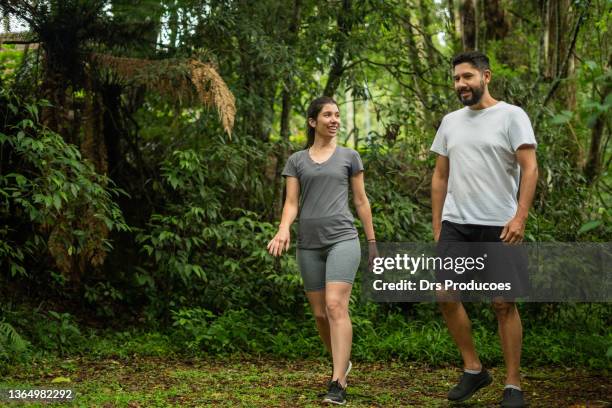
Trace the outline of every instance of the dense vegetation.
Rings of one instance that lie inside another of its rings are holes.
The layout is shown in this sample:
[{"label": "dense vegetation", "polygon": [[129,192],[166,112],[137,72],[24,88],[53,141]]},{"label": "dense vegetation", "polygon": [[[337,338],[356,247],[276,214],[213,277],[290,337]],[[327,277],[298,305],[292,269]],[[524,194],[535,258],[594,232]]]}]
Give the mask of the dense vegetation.
[{"label": "dense vegetation", "polygon": [[[282,204],[283,184],[279,173],[289,153],[304,146],[304,108],[315,95],[335,95],[341,106],[344,131],[340,142],[360,150],[366,169],[366,183],[378,241],[431,241],[429,189],[434,158],[427,151],[443,114],[460,107],[451,84],[449,59],[462,48],[486,51],[493,63],[492,96],[523,107],[532,119],[539,145],[540,180],[526,235],[529,241],[610,241],[612,236],[611,113],[611,3],[605,0],[409,1],[312,1],[100,0],[24,1],[0,0],[5,22],[0,63],[0,369],[43,353],[62,354],[272,353],[280,357],[308,357],[322,353],[292,255],[276,260],[266,254],[265,244],[273,235]],[[357,283],[351,308],[355,330],[354,358],[365,360],[396,359],[441,364],[459,359],[434,304],[377,305],[360,302]],[[522,304],[526,330],[524,360],[528,364],[567,364],[609,369],[612,356],[611,309],[608,304]],[[492,312],[487,305],[469,305],[484,361],[494,364],[502,361]]]}]

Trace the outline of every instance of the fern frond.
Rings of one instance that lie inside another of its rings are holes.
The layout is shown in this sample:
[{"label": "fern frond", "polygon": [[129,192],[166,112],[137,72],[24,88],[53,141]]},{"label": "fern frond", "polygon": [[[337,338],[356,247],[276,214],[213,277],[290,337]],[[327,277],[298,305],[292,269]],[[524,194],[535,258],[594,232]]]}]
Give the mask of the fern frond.
[{"label": "fern frond", "polygon": [[121,81],[145,86],[149,89],[159,92],[183,103],[196,101],[207,107],[215,107],[226,132],[230,137],[236,113],[235,98],[212,64],[202,62],[195,59],[180,60],[176,59],[153,60],[119,57],[96,53],[92,55],[92,60],[98,67],[110,69]]}]

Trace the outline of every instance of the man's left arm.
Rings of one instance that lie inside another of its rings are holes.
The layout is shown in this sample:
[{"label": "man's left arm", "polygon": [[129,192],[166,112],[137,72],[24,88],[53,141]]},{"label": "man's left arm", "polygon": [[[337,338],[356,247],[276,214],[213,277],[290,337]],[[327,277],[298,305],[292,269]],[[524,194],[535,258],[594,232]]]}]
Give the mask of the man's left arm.
[{"label": "man's left arm", "polygon": [[515,215],[504,227],[500,239],[505,242],[512,244],[520,243],[523,240],[525,228],[529,210],[532,204],[535,193],[538,176],[538,170],[535,146],[527,144],[518,147],[515,154],[521,170],[519,197],[517,210]]}]

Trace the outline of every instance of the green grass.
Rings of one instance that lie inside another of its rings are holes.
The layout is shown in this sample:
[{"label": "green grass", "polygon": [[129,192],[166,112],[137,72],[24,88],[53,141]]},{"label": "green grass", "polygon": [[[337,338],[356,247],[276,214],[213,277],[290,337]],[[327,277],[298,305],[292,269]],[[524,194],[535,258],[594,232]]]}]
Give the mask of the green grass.
[{"label": "green grass", "polygon": [[[288,360],[225,358],[206,358],[178,359],[155,357],[131,357],[118,359],[98,359],[84,358],[40,360],[26,366],[13,366],[0,381],[0,388],[52,387],[73,388],[76,393],[75,401],[61,406],[100,407],[320,407],[318,394],[324,391],[330,372],[329,363],[323,360]],[[369,363],[355,361],[349,380],[349,407],[449,407],[444,395],[461,374],[456,367],[433,368],[425,365],[395,362]],[[606,372],[549,367],[523,369],[523,386],[532,407],[603,407],[611,404],[612,384]],[[503,367],[492,367],[494,383],[474,396],[470,404],[463,406],[480,407],[498,406],[503,384]],[[70,377],[70,383],[51,384],[55,377]],[[44,406],[40,403],[29,403],[22,406]]]}]

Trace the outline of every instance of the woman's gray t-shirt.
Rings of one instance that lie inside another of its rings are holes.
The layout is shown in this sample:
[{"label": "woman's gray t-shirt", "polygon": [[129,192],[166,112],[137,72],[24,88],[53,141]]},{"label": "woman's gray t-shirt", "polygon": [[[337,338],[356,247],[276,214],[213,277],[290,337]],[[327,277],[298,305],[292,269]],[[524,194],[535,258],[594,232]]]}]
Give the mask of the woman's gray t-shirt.
[{"label": "woman's gray t-shirt", "polygon": [[309,249],[321,248],[342,241],[358,237],[357,231],[354,225],[354,218],[349,208],[348,202],[350,177],[364,170],[359,153],[349,148],[337,146],[334,152],[328,160],[322,163],[317,163],[312,160],[307,149],[295,153],[290,156],[281,175],[295,177],[299,180],[300,188],[300,211],[298,231],[298,248]]}]

